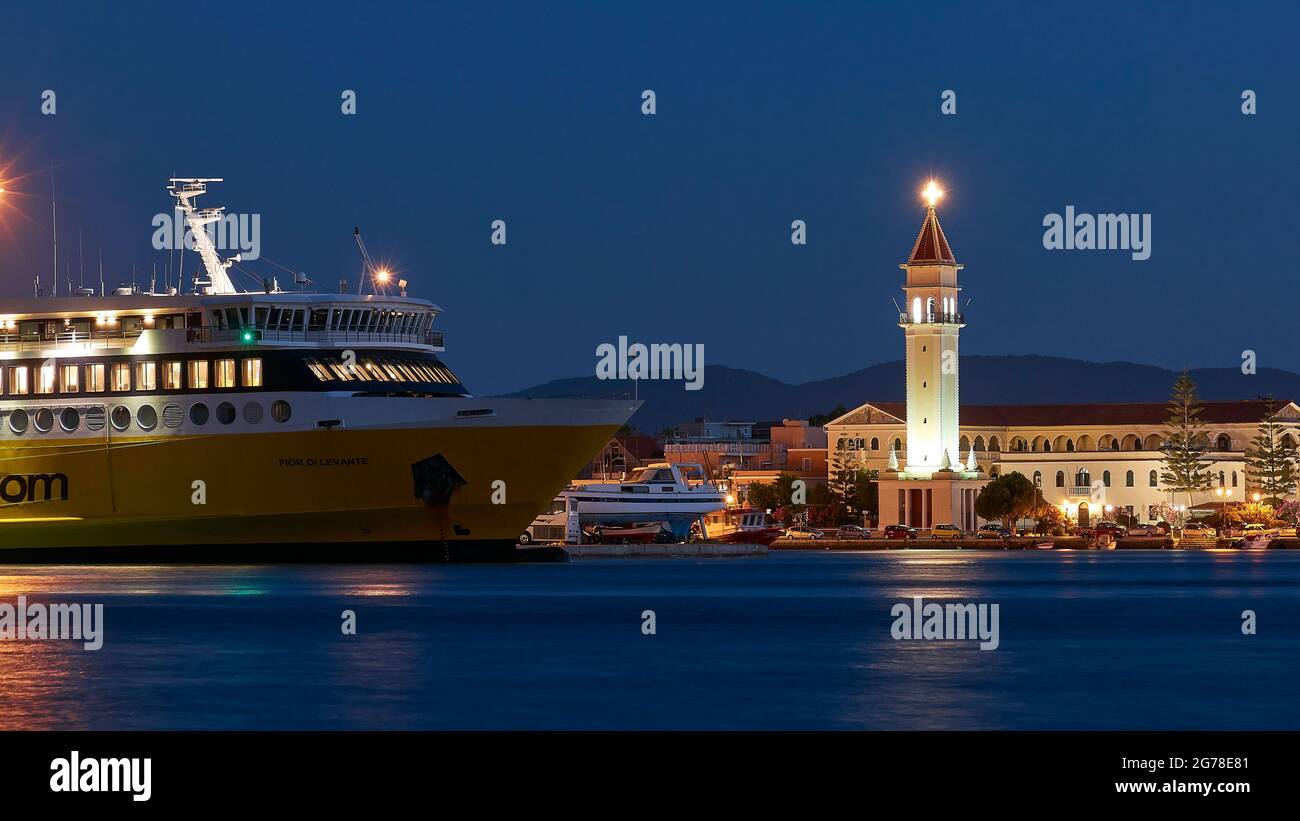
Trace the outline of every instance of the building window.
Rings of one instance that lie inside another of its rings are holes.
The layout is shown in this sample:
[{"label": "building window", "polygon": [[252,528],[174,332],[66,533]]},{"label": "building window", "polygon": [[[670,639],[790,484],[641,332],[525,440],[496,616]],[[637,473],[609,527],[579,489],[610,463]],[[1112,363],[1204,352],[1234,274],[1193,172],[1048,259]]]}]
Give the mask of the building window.
[{"label": "building window", "polygon": [[1238,473],[1234,470],[1231,475],[1232,487],[1238,487]]},{"label": "building window", "polygon": [[879,451],[879,442],[878,438],[873,437],[871,440],[871,444],[870,446],[872,451]]},{"label": "building window", "polygon": [[131,386],[130,375],[130,363],[112,363],[110,367],[110,380],[111,390],[119,392],[129,391]]},{"label": "building window", "polygon": [[209,385],[209,362],[206,360],[192,360],[188,362],[188,375],[187,373],[188,387],[191,389],[207,389]]},{"label": "building window", "polygon": [[86,392],[91,393],[103,392],[105,389],[105,365],[102,363],[91,363],[86,365]]},{"label": "building window", "polygon": [[39,394],[51,394],[55,392],[56,371],[53,363],[39,367],[36,372],[37,376],[35,393]]},{"label": "building window", "polygon": [[1041,486],[1041,472],[1035,471],[1033,475],[1033,483],[1035,487]]},{"label": "building window", "polygon": [[1133,470],[1126,471],[1126,487],[1134,487],[1135,478]]},{"label": "building window", "polygon": [[1158,480],[1157,471],[1151,470],[1149,473],[1149,487],[1158,487]]},{"label": "building window", "polygon": [[1229,436],[1225,434],[1221,434],[1217,439],[1217,450],[1222,451],[1231,451],[1231,440]]},{"label": "building window", "polygon": [[1056,473],[1056,480],[1055,478],[1056,487],[1065,487],[1065,476],[1062,470]]},{"label": "building window", "polygon": [[242,361],[242,383],[244,387],[261,387],[263,383],[262,370],[262,358],[247,358]]},{"label": "building window", "polygon": [[163,363],[163,374],[164,382],[163,386],[165,390],[180,390],[183,388],[182,377],[182,361],[168,361]]},{"label": "building window", "polygon": [[152,391],[156,390],[156,363],[152,361],[136,362],[136,384],[137,390],[144,391]]},{"label": "building window", "polygon": [[74,364],[72,365],[62,365],[60,368],[60,374],[61,392],[74,394],[79,392],[79,373],[80,367]]},{"label": "building window", "polygon": [[1103,472],[1103,485],[1106,487],[1111,487],[1111,475],[1109,470]]},{"label": "building window", "polygon": [[214,375],[212,385],[215,387],[235,387],[235,360],[216,360],[216,375]]},{"label": "building window", "polygon": [[811,471],[811,458],[804,457],[802,460],[802,469],[805,473]]}]

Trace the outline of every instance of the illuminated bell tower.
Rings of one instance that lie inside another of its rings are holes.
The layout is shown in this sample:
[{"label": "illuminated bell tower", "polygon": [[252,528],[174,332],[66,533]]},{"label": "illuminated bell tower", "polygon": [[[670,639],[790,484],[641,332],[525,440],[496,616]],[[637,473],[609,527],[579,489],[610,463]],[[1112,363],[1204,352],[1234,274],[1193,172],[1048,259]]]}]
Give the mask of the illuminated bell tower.
[{"label": "illuminated bell tower", "polygon": [[922,226],[907,262],[899,266],[906,272],[906,305],[898,323],[905,333],[907,431],[906,464],[902,471],[903,476],[925,478],[937,471],[949,469],[961,470],[963,455],[959,453],[959,375],[958,336],[964,322],[959,307],[958,272],[964,267],[957,263],[937,217],[936,204],[943,192],[931,181],[924,192],[927,208]]}]

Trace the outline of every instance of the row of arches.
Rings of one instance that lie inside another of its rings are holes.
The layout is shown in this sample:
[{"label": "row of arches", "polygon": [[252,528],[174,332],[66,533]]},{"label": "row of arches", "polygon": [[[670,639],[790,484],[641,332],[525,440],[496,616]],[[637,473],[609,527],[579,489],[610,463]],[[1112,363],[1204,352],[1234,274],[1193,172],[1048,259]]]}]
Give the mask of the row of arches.
[{"label": "row of arches", "polygon": [[[1218,487],[1239,487],[1239,478],[1238,471],[1234,470],[1230,472],[1230,485],[1228,472],[1220,470],[1218,474]],[[1088,468],[1080,468],[1073,476],[1073,487],[1091,487],[1091,474]],[[1156,488],[1159,484],[1158,470],[1149,470],[1147,477],[1147,483],[1149,487]],[[1124,487],[1135,487],[1136,473],[1132,470],[1126,470],[1124,477]],[[1055,475],[1055,487],[1066,488],[1066,471],[1057,471]],[[1105,469],[1102,473],[1102,485],[1106,487],[1112,487],[1112,476],[1111,471]],[[1042,471],[1035,471],[1032,478],[1034,485],[1041,487],[1042,483]]]}]

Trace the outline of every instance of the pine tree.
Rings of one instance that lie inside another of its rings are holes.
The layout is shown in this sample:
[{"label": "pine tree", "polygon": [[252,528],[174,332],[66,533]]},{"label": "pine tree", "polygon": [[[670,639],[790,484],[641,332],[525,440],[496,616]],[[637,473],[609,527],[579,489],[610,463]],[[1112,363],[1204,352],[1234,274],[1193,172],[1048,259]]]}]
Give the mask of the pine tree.
[{"label": "pine tree", "polygon": [[1170,416],[1161,449],[1164,456],[1160,481],[1170,490],[1177,493],[1187,493],[1188,507],[1192,506],[1191,493],[1209,489],[1211,482],[1210,461],[1204,458],[1209,444],[1200,415],[1203,408],[1199,400],[1195,384],[1185,370],[1174,383],[1168,410]]},{"label": "pine tree", "polygon": [[1248,486],[1257,489],[1265,502],[1276,507],[1282,503],[1285,497],[1294,493],[1296,484],[1296,454],[1293,448],[1288,448],[1283,440],[1284,428],[1274,418],[1277,411],[1276,403],[1269,401],[1265,416],[1261,422],[1257,435],[1253,437],[1245,457]]}]

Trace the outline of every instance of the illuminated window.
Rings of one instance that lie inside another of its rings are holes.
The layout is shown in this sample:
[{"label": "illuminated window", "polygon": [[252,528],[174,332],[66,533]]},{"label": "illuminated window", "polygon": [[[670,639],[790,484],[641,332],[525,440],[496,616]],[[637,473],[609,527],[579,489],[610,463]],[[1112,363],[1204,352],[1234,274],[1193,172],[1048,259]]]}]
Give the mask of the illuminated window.
[{"label": "illuminated window", "polygon": [[349,370],[333,359],[327,361],[330,370],[342,381],[350,381],[353,377]]},{"label": "illuminated window", "polygon": [[38,368],[36,372],[37,379],[36,390],[35,392],[39,394],[50,394],[55,392],[56,370],[54,363],[49,363]]},{"label": "illuminated window", "polygon": [[110,366],[110,385],[112,391],[129,391],[131,386],[130,363],[112,363]]},{"label": "illuminated window", "polygon": [[102,392],[105,390],[105,373],[106,371],[104,363],[91,363],[86,365],[86,393]]},{"label": "illuminated window", "polygon": [[209,385],[209,362],[206,360],[192,360],[187,363],[188,367],[187,381],[189,389],[206,389]]},{"label": "illuminated window", "polygon": [[65,365],[60,366],[60,375],[61,391],[64,393],[79,393],[79,374],[80,368],[77,364]]},{"label": "illuminated window", "polygon": [[137,390],[146,391],[152,391],[156,390],[156,363],[152,361],[136,362],[136,384]]},{"label": "illuminated window", "polygon": [[363,367],[369,374],[371,379],[379,381],[391,381],[383,371],[373,360],[365,360]]},{"label": "illuminated window", "polygon": [[215,361],[214,387],[219,388],[232,388],[236,386],[235,381],[235,359],[220,359]]},{"label": "illuminated window", "polygon": [[261,387],[263,383],[262,368],[262,358],[247,358],[242,360],[242,384],[246,387]]},{"label": "illuminated window", "polygon": [[915,297],[912,306],[912,317],[914,323],[920,323],[922,320],[922,303],[920,297]]},{"label": "illuminated window", "polygon": [[183,388],[182,379],[182,361],[168,361],[163,363],[163,374],[164,384],[163,386],[165,390],[179,390]]},{"label": "illuminated window", "polygon": [[308,367],[318,380],[323,382],[333,380],[334,377],[327,368],[318,361],[313,359],[304,360]]},{"label": "illuminated window", "polygon": [[27,395],[30,391],[28,369],[26,366],[16,366],[8,368],[9,395]]}]

